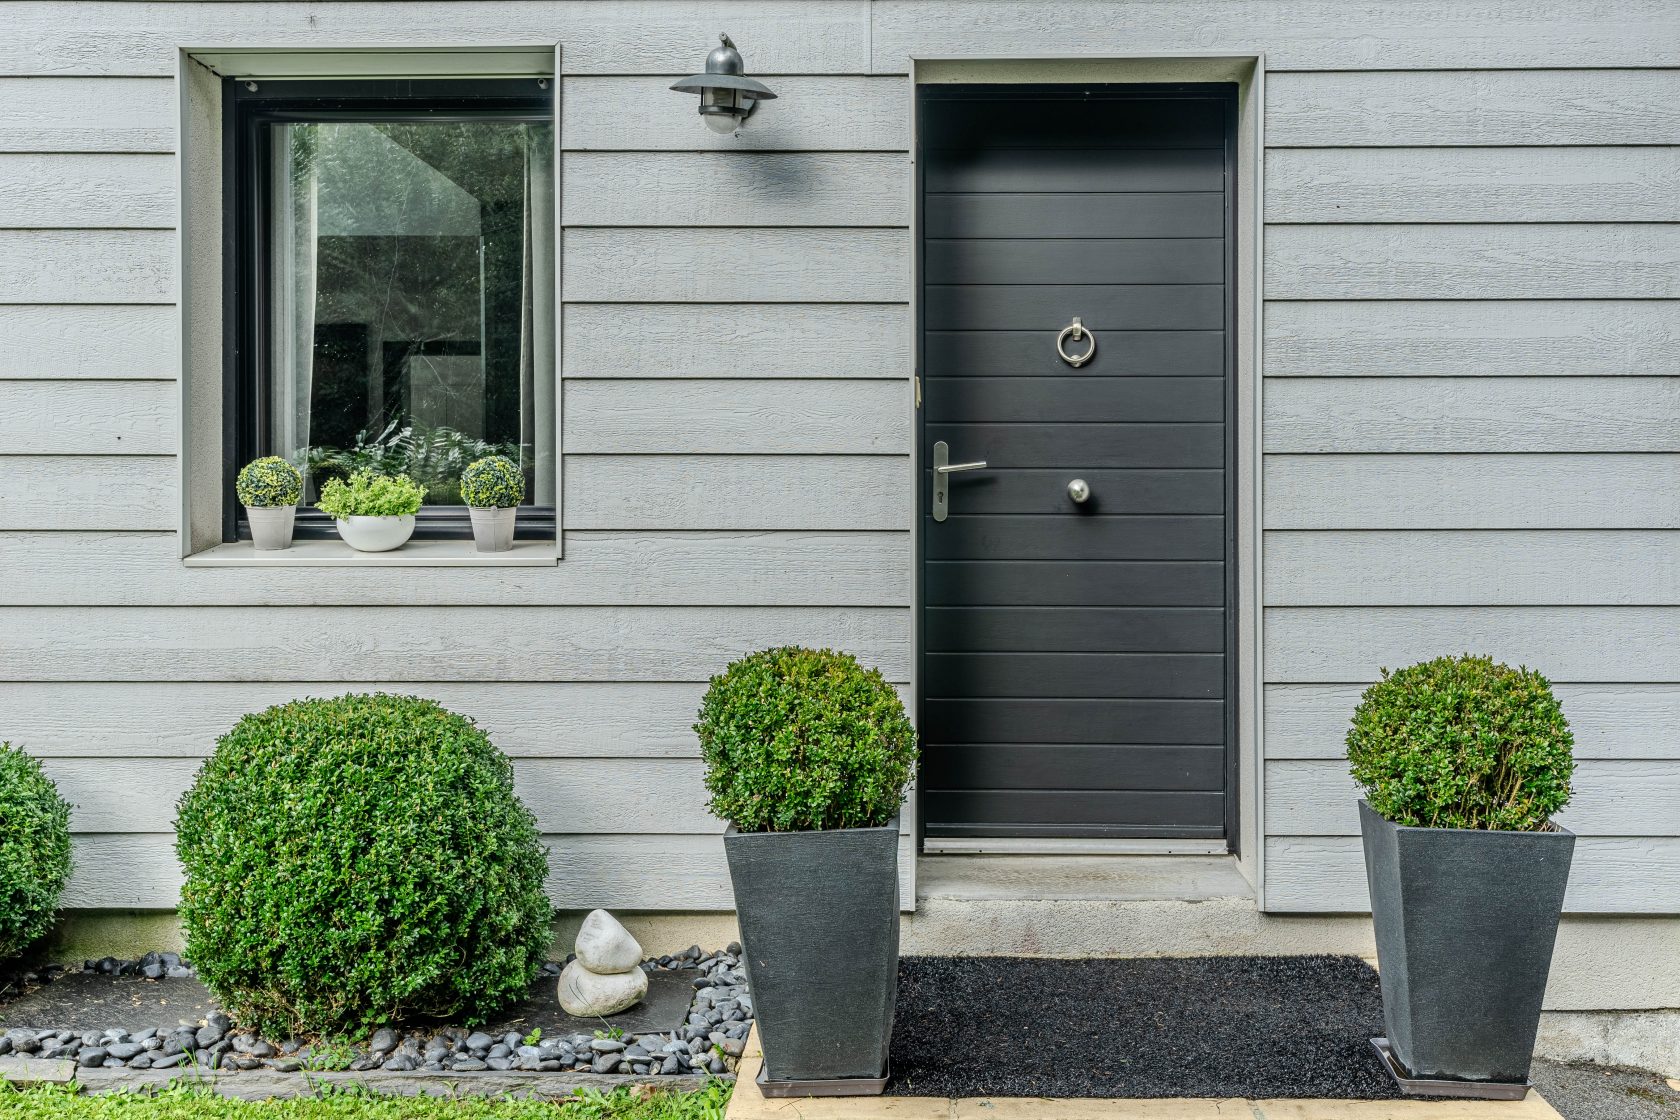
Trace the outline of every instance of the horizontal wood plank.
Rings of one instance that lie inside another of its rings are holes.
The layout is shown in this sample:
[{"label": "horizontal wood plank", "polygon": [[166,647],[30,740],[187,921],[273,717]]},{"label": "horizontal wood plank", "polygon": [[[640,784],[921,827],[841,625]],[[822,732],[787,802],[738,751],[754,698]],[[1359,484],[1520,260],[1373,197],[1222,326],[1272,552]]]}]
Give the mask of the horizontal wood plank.
[{"label": "horizontal wood plank", "polygon": [[922,700],[919,721],[923,744],[1006,744],[1041,741],[1045,727],[1054,726],[1061,742],[1068,744],[1163,746],[1215,746],[1223,743],[1225,707],[1220,700],[1152,699],[1034,699]]},{"label": "horizontal wood plank", "polygon": [[[702,761],[695,759],[520,758],[514,763],[516,792],[536,816],[539,830],[589,834],[634,832],[711,833],[722,826],[707,810]],[[75,834],[173,834],[177,802],[192,784],[204,759],[197,757],[118,759],[81,757],[43,759],[44,768],[73,807],[70,827]]]},{"label": "horizontal wood plank", "polygon": [[[734,904],[720,832],[706,835],[543,835],[550,865],[546,891],[556,909],[578,911],[607,906],[622,910],[733,910]],[[80,909],[172,909],[176,907],[182,878],[170,838],[165,835],[81,836],[75,842],[75,870],[61,902],[64,907]],[[899,859],[900,888],[906,906],[913,897],[914,843],[901,840]]]},{"label": "horizontal wood plank", "polygon": [[9,228],[175,228],[178,189],[174,157],[168,155],[67,153],[63,154],[0,154],[0,196],[9,201],[0,213],[0,223]]},{"label": "horizontal wood plank", "polygon": [[1268,455],[1263,467],[1266,527],[1279,529],[1680,529],[1680,455],[1511,454],[1443,455]]},{"label": "horizontal wood plank", "polygon": [[[1573,914],[1613,913],[1680,914],[1680,837],[1638,838],[1582,837],[1577,842],[1563,911]],[[1354,837],[1274,837],[1265,842],[1266,907],[1269,911],[1365,913],[1369,911],[1369,898],[1360,840]]]},{"label": "horizontal wood plank", "polygon": [[[906,151],[909,138],[909,86],[898,76],[779,75],[770,82],[779,99],[758,103],[745,127],[734,135],[716,134],[699,123],[694,112],[675,112],[669,86],[694,67],[659,76],[566,76],[563,83],[560,143],[566,151]],[[757,46],[752,48],[754,73],[758,72]]]},{"label": "horizontal wood plank", "polygon": [[0,337],[6,340],[0,348],[0,378],[54,380],[68,378],[121,379],[168,379],[176,375],[176,312],[173,307],[104,305],[0,305]]},{"label": "horizontal wood plank", "polygon": [[[718,33],[714,11],[702,5],[599,4],[589,0],[508,0],[464,7],[446,0],[421,0],[398,10],[376,0],[348,0],[325,9],[303,0],[270,0],[200,9],[197,5],[101,3],[78,4],[76,19],[66,19],[62,5],[48,0],[10,5],[7,22],[12,33],[0,48],[0,73],[29,74],[171,76],[175,70],[177,45],[185,43],[260,43],[265,48],[393,48],[551,47],[560,43],[567,73],[691,74]],[[860,73],[866,68],[868,45],[866,14],[857,0],[810,0],[792,8],[779,0],[745,0],[730,7],[730,32],[744,48],[752,73]]]},{"label": "horizontal wood plank", "polygon": [[660,378],[767,378],[908,379],[913,363],[909,341],[908,308],[902,304],[573,304],[565,310],[564,367],[567,377]]},{"label": "horizontal wood plank", "polygon": [[94,381],[0,380],[0,444],[9,454],[48,455],[171,455],[178,441],[177,387],[173,381]]},{"label": "horizontal wood plank", "polygon": [[198,606],[203,605],[592,605],[836,605],[899,606],[908,604],[911,568],[909,532],[566,532],[563,562],[554,567],[436,568],[418,578],[414,568],[189,568],[180,563],[175,537],[170,533],[18,532],[0,534],[0,553],[8,558],[9,578],[0,583],[0,605]]},{"label": "horizontal wood plank", "polygon": [[1281,149],[1266,154],[1266,220],[1273,223],[1440,222],[1558,222],[1680,221],[1680,193],[1668,188],[1680,178],[1680,147]]},{"label": "horizontal wood plank", "polygon": [[[1680,760],[1590,760],[1578,765],[1572,780],[1573,795],[1568,806],[1557,815],[1558,822],[1582,836],[1657,837],[1680,836]],[[1358,836],[1361,832],[1356,800],[1361,796],[1344,760],[1300,761],[1268,761],[1265,770],[1265,822],[1269,834],[1300,836]]]},{"label": "horizontal wood plank", "polygon": [[[1085,515],[1218,515],[1224,512],[1224,473],[1219,467],[1191,469],[1080,469],[1080,474],[1090,485],[1091,495],[1086,504]],[[992,465],[987,470],[953,482],[961,498],[955,508],[962,517],[985,514],[1053,514],[1065,520],[1071,510],[1066,488],[1069,476],[1066,468],[1022,469]],[[975,555],[989,562],[1004,559],[995,552],[996,543],[983,546]],[[1139,525],[1139,532],[1160,534],[1161,524]],[[923,468],[924,485],[931,494],[932,467]],[[1082,561],[1103,560],[1101,554],[1081,557]],[[1034,523],[1016,522],[1027,527]]]},{"label": "horizontal wood plank", "polygon": [[877,380],[567,380],[564,395],[564,446],[568,453],[816,454],[901,453],[909,446],[912,392],[908,382]]},{"label": "horizontal wood plank", "polygon": [[76,457],[0,455],[0,530],[172,530],[178,522],[178,472],[175,458],[163,456],[80,456]]},{"label": "horizontal wood plank", "polygon": [[1275,302],[1266,307],[1263,369],[1268,377],[1305,376],[1602,376],[1680,373],[1680,303],[1659,300],[1415,301],[1369,301]]},{"label": "horizontal wood plank", "polygon": [[751,650],[791,643],[846,650],[898,680],[908,673],[909,612],[903,608],[547,607],[357,608],[294,607],[112,608],[0,608],[0,679],[11,681],[136,680],[287,680],[302,666],[329,678],[375,677],[392,680],[668,681],[698,679]]},{"label": "horizontal wood plank", "polygon": [[568,529],[666,530],[899,529],[906,527],[914,499],[907,456],[662,456],[647,455],[567,456],[564,471],[565,519]]},{"label": "horizontal wood plank", "polygon": [[900,153],[607,153],[571,152],[563,157],[562,223],[570,227],[608,226],[671,227],[791,227],[900,226],[908,223],[910,164]]},{"label": "horizontal wood plank", "polygon": [[1289,225],[1273,227],[1266,236],[1266,294],[1269,299],[1431,299],[1680,298],[1680,225],[1487,225],[1457,225]]},{"label": "horizontal wood plank", "polygon": [[1196,55],[1263,48],[1268,70],[1363,70],[1378,64],[1393,68],[1668,65],[1674,62],[1668,11],[1652,0],[1604,9],[1560,8],[1511,0],[1467,6],[1444,0],[1395,7],[1381,2],[1338,3],[1333,0],[1207,0],[1193,4],[1168,1],[1094,5],[1073,0],[1010,0],[882,0],[872,6],[872,65],[877,72],[903,71],[911,55],[980,58],[1054,58],[1068,54],[1070,29],[1077,29],[1079,55],[1145,58],[1154,54]]},{"label": "horizontal wood plank", "polygon": [[[1675,711],[1680,710],[1680,686],[1652,684],[1583,684],[1554,682],[1554,690],[1575,735],[1575,758],[1591,760],[1672,759],[1680,755],[1671,732]],[[1365,686],[1361,684],[1326,684],[1322,685],[1266,685],[1264,692],[1266,758],[1271,759],[1339,759],[1345,755],[1345,737],[1351,716]]]},{"label": "horizontal wood plank", "polygon": [[1543,449],[1547,452],[1680,452],[1680,378],[1646,377],[1579,378],[1350,378],[1278,379],[1264,391],[1264,445],[1269,453],[1517,452]]},{"label": "horizontal wood plank", "polygon": [[0,304],[102,303],[125,304],[166,304],[176,299],[176,237],[172,230],[34,230],[0,229]]},{"label": "horizontal wood plank", "polygon": [[1079,607],[929,607],[923,610],[922,644],[926,653],[1066,653],[1070,652],[1219,653],[1225,648],[1225,615],[1221,608]]},{"label": "horizontal wood plank", "polygon": [[379,691],[426,696],[476,721],[502,751],[516,758],[624,759],[697,758],[700,752],[692,727],[707,682],[703,676],[687,682],[581,682],[299,681],[32,682],[7,683],[7,740],[39,757],[162,759],[205,756],[242,715],[303,697]]},{"label": "horizontal wood plank", "polygon": [[1383,667],[1396,668],[1433,657],[1467,651],[1492,655],[1498,661],[1535,668],[1555,681],[1680,683],[1680,607],[1478,607],[1442,608],[1269,608],[1266,619],[1264,674],[1268,683],[1328,683],[1376,679]]},{"label": "horizontal wood plank", "polygon": [[1219,606],[1225,602],[1225,567],[1218,561],[1170,562],[1085,560],[1063,561],[1011,561],[981,558],[971,560],[927,561],[922,601],[928,605]]},{"label": "horizontal wood plank", "polygon": [[[1269,73],[1266,92],[1266,144],[1271,147],[1576,145],[1580,146],[1674,144],[1680,132],[1680,70],[1495,69],[1488,54],[1462,68],[1410,73],[1374,69],[1359,73]],[[1505,50],[1530,53],[1534,44],[1514,38]],[[1579,56],[1560,67],[1591,65]],[[1343,23],[1349,14],[1343,7],[1334,18]],[[1565,9],[1554,9],[1560,21],[1568,18]],[[1672,51],[1664,64],[1673,67]]]},{"label": "horizontal wood plank", "polygon": [[[169,153],[175,150],[176,112],[172,78],[161,77],[106,77],[95,80],[59,77],[0,77],[0,152],[102,152]],[[13,34],[0,49],[0,58],[28,44],[12,36],[21,33],[12,27]],[[0,73],[15,74],[18,69],[0,64]]]},{"label": "horizontal wood plank", "polygon": [[[586,229],[570,229],[564,232],[564,299],[573,302],[855,302],[864,303],[897,302],[908,298],[908,239],[901,230],[864,230]],[[0,241],[0,261],[4,260],[4,243]]]},{"label": "horizontal wood plank", "polygon": [[[963,560],[979,555],[999,561],[1101,561],[1164,560],[1221,561],[1225,554],[1224,518],[1217,516],[1106,516],[1072,519],[1065,516],[975,515],[967,512],[950,516],[933,531],[924,525],[924,552],[927,560]],[[952,501],[962,503],[960,493]]]},{"label": "horizontal wood plank", "polygon": [[1539,605],[1680,605],[1680,531],[1341,531],[1269,531],[1264,538],[1264,599],[1269,606]]}]

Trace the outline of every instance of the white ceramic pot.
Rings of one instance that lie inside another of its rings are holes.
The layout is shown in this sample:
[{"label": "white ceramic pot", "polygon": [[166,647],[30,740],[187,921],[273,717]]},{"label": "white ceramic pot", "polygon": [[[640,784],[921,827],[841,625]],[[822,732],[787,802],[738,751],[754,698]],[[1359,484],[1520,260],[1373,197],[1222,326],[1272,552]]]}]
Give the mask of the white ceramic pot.
[{"label": "white ceramic pot", "polygon": [[245,509],[252,536],[252,547],[257,550],[284,550],[292,545],[296,506],[274,507],[247,507]]},{"label": "white ceramic pot", "polygon": [[480,552],[498,552],[512,550],[517,507],[497,508],[486,508],[468,507],[473,530],[476,550]]},{"label": "white ceramic pot", "polygon": [[365,552],[381,552],[396,549],[408,541],[414,531],[416,520],[414,515],[397,516],[355,516],[334,521],[342,539],[354,549]]}]

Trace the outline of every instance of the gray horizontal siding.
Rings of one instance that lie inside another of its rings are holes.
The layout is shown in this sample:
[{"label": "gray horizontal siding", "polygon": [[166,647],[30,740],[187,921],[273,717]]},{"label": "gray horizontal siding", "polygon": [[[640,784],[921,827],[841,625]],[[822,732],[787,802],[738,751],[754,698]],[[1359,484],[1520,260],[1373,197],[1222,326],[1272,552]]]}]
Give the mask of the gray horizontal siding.
[{"label": "gray horizontal siding", "polygon": [[[0,198],[0,348],[0,545],[12,574],[0,592],[7,730],[81,791],[78,905],[168,906],[177,884],[158,810],[195,757],[245,709],[346,687],[301,679],[330,674],[428,693],[481,718],[511,754],[564,862],[550,889],[560,904],[659,908],[728,906],[715,825],[698,812],[690,721],[705,676],[733,651],[787,639],[848,643],[902,682],[909,668],[908,410],[908,56],[1064,53],[1070,25],[1089,54],[1263,50],[1267,54],[1264,450],[1268,905],[1285,910],[1357,910],[1365,904],[1338,753],[1348,710],[1378,666],[1469,646],[1533,664],[1556,678],[1584,759],[1573,909],[1650,911],[1649,888],[1680,878],[1678,841],[1651,816],[1672,800],[1680,512],[1675,383],[1680,374],[1679,204],[1680,50],[1667,0],[1589,7],[1518,0],[1348,6],[1292,0],[1008,3],[973,0],[755,0],[730,6],[729,30],[783,99],[764,104],[740,138],[710,134],[669,86],[715,33],[714,14],[686,2],[108,4],[36,0],[9,6],[0,55]],[[407,571],[183,569],[175,559],[175,44],[257,41],[297,46],[562,44],[563,241],[566,560],[557,568]],[[87,785],[91,757],[142,757],[131,802]],[[1635,779],[1660,789],[1623,837],[1603,805]],[[611,800],[644,760],[665,779],[645,803]],[[150,683],[162,648],[188,683]],[[569,802],[576,781],[607,799],[594,807]]]}]

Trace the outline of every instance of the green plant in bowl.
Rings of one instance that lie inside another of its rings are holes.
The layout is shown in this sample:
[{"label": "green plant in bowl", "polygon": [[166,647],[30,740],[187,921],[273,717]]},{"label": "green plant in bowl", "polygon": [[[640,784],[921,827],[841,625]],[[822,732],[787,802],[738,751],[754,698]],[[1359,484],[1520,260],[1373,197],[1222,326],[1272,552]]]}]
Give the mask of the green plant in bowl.
[{"label": "green plant in bowl", "polygon": [[404,474],[387,475],[369,471],[357,471],[347,479],[330,479],[323,488],[316,507],[338,521],[354,517],[389,517],[412,516],[420,509],[426,490]]}]

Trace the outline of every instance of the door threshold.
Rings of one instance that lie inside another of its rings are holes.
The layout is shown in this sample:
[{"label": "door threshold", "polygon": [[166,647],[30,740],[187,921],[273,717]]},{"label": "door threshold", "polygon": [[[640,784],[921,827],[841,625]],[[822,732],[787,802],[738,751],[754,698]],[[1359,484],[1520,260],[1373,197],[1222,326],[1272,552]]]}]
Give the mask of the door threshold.
[{"label": "door threshold", "polygon": [[924,837],[923,853],[927,855],[1149,855],[1224,856],[1230,851],[1226,840],[1150,838],[981,837]]}]

